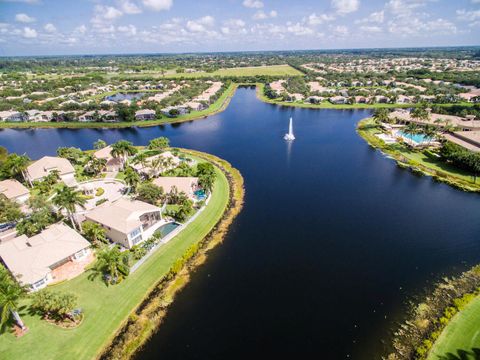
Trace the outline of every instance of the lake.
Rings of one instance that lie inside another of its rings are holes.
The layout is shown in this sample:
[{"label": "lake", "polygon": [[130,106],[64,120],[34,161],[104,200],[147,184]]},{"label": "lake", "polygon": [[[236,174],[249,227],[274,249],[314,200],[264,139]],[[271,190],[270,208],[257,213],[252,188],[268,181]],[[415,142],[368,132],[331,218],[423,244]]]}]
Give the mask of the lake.
[{"label": "lake", "polygon": [[[66,129],[0,130],[0,144],[13,152],[26,153],[35,158],[48,154],[53,155],[58,146],[76,146],[87,150],[99,137],[109,142],[125,139],[144,146],[153,137],[168,136],[173,145],[210,152],[230,161],[244,175],[246,191],[245,207],[234,223],[224,243],[212,251],[207,262],[196,271],[187,287],[179,294],[160,329],[138,355],[137,359],[229,359],[262,358],[379,359],[397,321],[401,320],[407,301],[421,294],[441,276],[456,274],[480,261],[480,198],[398,168],[394,162],[368,146],[355,132],[356,123],[371,114],[368,110],[315,110],[277,107],[257,100],[253,89],[240,88],[226,111],[206,119],[186,123],[148,128],[114,129]],[[294,120],[295,142],[287,143],[283,139],[291,115]]]}]

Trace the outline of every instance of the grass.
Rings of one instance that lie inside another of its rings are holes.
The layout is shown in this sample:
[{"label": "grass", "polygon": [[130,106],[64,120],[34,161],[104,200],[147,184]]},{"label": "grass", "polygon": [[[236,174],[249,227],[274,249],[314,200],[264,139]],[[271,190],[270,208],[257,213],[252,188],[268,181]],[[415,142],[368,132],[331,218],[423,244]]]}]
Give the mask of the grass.
[{"label": "grass", "polygon": [[220,112],[226,109],[230,101],[230,100],[238,86],[236,83],[232,83],[221,95],[217,100],[206,109],[199,111],[193,111],[187,114],[172,118],[163,117],[158,119],[153,120],[126,122],[111,123],[97,122],[40,122],[36,123],[28,122],[0,122],[0,129],[3,128],[117,128],[140,127],[146,127],[162,125],[162,124],[177,123],[203,118]]},{"label": "grass", "polygon": [[[472,349],[480,349],[480,296],[477,296],[474,300],[469,303],[465,308],[455,315],[442,332],[434,344],[427,359],[430,360],[454,360],[456,359],[471,360],[479,359],[472,353]],[[467,354],[462,355],[463,351]]]},{"label": "grass", "polygon": [[156,73],[148,72],[150,73],[126,74],[119,75],[122,79],[134,78],[132,79],[141,78],[153,78],[157,79],[162,78],[168,79],[185,78],[199,78],[222,77],[239,77],[264,76],[300,76],[304,75],[303,73],[290,66],[285,64],[286,65],[255,66],[257,67],[241,67],[220,69],[213,72],[178,73],[174,73],[162,75],[160,72]]},{"label": "grass", "polygon": [[389,145],[385,143],[374,135],[382,130],[377,126],[372,118],[368,118],[359,122],[358,127],[358,132],[371,146],[379,149],[383,152],[389,155],[396,160],[399,165],[406,167],[410,167],[426,175],[432,176],[437,180],[444,182],[463,190],[476,192],[480,191],[480,181],[474,182],[474,178],[472,174],[447,163],[441,159],[430,156],[423,152],[413,149],[402,143],[397,143]]},{"label": "grass", "polygon": [[[410,108],[419,106],[422,104],[390,104],[386,103],[366,104],[361,103],[349,104],[333,104],[327,101],[317,104],[312,104],[301,101],[289,102],[272,99],[269,98],[264,95],[264,90],[265,84],[261,83],[256,83],[257,91],[257,96],[260,100],[265,102],[282,106],[315,109],[335,109],[339,110],[352,109],[367,109],[390,108]],[[454,104],[436,104],[434,105],[445,107],[453,106],[457,105],[466,106],[472,106],[475,104],[466,102]]]},{"label": "grass", "polygon": [[74,292],[78,297],[78,304],[84,310],[85,319],[79,328],[66,330],[49,324],[38,317],[27,314],[25,310],[20,313],[30,330],[26,335],[18,339],[10,333],[0,334],[0,352],[2,359],[31,359],[34,350],[36,359],[89,359],[96,358],[111,341],[117,330],[125,323],[129,316],[147,294],[167,272],[175,261],[181,256],[189,246],[201,240],[215,225],[221,217],[228,203],[229,189],[228,181],[223,173],[216,167],[217,176],[212,197],[206,208],[191,224],[172,240],[158,250],[135,272],[119,285],[107,287],[99,280],[92,281],[88,280],[88,272],[74,279],[51,287],[52,290]]}]

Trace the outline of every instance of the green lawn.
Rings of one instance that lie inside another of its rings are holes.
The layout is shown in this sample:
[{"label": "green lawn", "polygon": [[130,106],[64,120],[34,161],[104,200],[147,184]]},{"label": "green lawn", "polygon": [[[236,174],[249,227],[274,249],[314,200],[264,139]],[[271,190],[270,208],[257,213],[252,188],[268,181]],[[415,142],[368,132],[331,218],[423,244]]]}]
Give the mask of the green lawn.
[{"label": "green lawn", "polygon": [[221,217],[228,203],[229,187],[227,179],[221,171],[217,168],[217,178],[211,200],[205,210],[183,231],[167,244],[158,250],[135,272],[119,285],[107,287],[99,280],[93,281],[87,280],[87,272],[72,280],[50,287],[55,290],[72,292],[78,296],[78,305],[84,310],[85,318],[82,324],[76,329],[66,330],[47,323],[36,316],[27,315],[26,310],[20,312],[26,324],[31,330],[23,337],[18,339],[9,333],[0,334],[0,352],[2,360],[14,359],[18,360],[35,358],[39,360],[64,359],[94,359],[112,339],[116,332],[149,291],[167,272],[171,266],[186,250],[190,245],[201,240],[213,227]]},{"label": "green lawn", "polygon": [[[442,332],[434,344],[428,356],[427,360],[472,360],[479,359],[472,352],[472,348],[480,349],[480,296],[478,296],[461,311],[455,315]],[[463,352],[467,352],[464,356],[459,355]]]},{"label": "green lawn", "polygon": [[149,73],[126,74],[120,74],[120,78],[163,78],[167,79],[182,78],[193,78],[216,77],[238,77],[261,76],[261,75],[268,76],[300,76],[304,75],[303,73],[290,66],[285,64],[286,65],[272,65],[268,66],[246,67],[228,68],[222,69],[212,72],[178,73],[174,73],[162,75],[160,72],[156,73],[148,72]]}]

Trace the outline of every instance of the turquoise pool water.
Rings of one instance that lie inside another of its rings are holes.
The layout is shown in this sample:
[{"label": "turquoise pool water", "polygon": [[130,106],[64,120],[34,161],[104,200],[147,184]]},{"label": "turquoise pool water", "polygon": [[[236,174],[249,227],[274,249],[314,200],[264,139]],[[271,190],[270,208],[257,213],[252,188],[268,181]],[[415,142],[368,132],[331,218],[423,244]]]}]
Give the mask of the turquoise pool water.
[{"label": "turquoise pool water", "polygon": [[411,135],[413,134],[407,134],[402,131],[397,132],[403,137],[413,141],[419,144],[425,143],[431,141],[431,139],[425,135],[423,134],[417,134]]},{"label": "turquoise pool water", "polygon": [[169,234],[170,233],[177,228],[180,224],[173,222],[172,222],[161,226],[160,228],[155,231],[155,233],[160,233],[161,237],[162,238]]},{"label": "turquoise pool water", "polygon": [[206,195],[204,191],[205,190],[198,190],[194,192],[194,194],[198,200],[205,200],[207,196]]}]

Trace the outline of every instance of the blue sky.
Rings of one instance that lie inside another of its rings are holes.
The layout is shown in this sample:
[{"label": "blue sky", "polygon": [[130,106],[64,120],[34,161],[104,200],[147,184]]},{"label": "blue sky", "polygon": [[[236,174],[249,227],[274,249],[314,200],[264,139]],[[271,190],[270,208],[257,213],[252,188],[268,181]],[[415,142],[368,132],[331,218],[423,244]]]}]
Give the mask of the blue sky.
[{"label": "blue sky", "polygon": [[33,0],[0,0],[0,56],[26,55],[83,54],[161,52],[318,49],[429,46],[480,45],[480,0],[272,0]]}]

